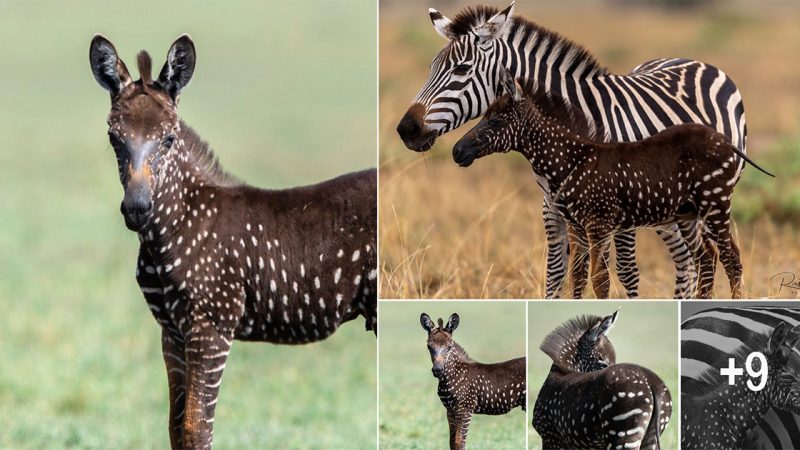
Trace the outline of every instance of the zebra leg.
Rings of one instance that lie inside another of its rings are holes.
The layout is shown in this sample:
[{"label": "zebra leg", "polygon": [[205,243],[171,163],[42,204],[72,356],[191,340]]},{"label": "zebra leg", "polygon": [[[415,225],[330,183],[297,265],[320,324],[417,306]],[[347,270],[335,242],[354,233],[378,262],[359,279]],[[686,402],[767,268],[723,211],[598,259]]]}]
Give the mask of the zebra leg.
[{"label": "zebra leg", "polygon": [[671,256],[676,270],[676,277],[674,295],[676,299],[688,298],[693,293],[693,281],[695,278],[695,270],[691,247],[679,229],[675,224],[671,224],[667,230],[657,230],[658,236],[664,241]]},{"label": "zebra leg", "polygon": [[546,299],[555,298],[565,278],[568,263],[569,249],[569,240],[567,235],[566,222],[564,218],[545,198],[543,209],[543,217],[548,249],[546,275]]},{"label": "zebra leg", "polygon": [[195,450],[202,449],[210,449],[212,442],[213,426],[216,402],[223,372],[230,349],[232,331],[223,335],[210,320],[199,319],[192,323],[191,329],[187,334],[185,345],[186,349],[187,369],[187,387],[186,408],[183,423],[184,448]]},{"label": "zebra leg", "polygon": [[185,393],[186,371],[185,352],[183,342],[181,341],[166,329],[162,329],[162,351],[167,371],[168,384],[169,388],[169,430],[171,449],[183,449],[182,434],[182,420],[184,416],[185,408]]},{"label": "zebra leg", "polygon": [[620,232],[614,235],[614,240],[616,251],[616,267],[617,275],[621,283],[626,290],[626,293],[629,298],[638,298],[639,271],[635,256],[635,230]]},{"label": "zebra leg", "polygon": [[609,281],[608,264],[610,241],[612,237],[611,230],[603,227],[593,229],[588,232],[588,237],[590,260],[590,273],[593,289],[597,298],[608,298],[609,292]]},{"label": "zebra leg", "polygon": [[588,244],[584,233],[572,226],[568,226],[570,246],[570,259],[569,272],[572,285],[572,297],[575,299],[581,299],[587,283],[588,261]]},{"label": "zebra leg", "polygon": [[467,410],[462,410],[457,414],[456,421],[457,426],[456,437],[456,445],[455,450],[466,450],[466,445],[469,426],[471,421],[472,413]]},{"label": "zebra leg", "polygon": [[[711,239],[714,240],[719,252],[719,258],[725,270],[730,283],[732,299],[740,299],[742,295],[742,266],[738,247],[732,239],[729,226],[730,220],[728,215],[724,212],[707,217],[705,222],[710,231]],[[719,207],[721,211],[729,210],[730,205],[725,202],[720,202]]]},{"label": "zebra leg", "polygon": [[708,232],[704,232],[701,240],[702,244],[699,249],[699,255],[696,259],[698,262],[698,277],[697,298],[704,299],[709,299],[713,296],[714,282],[717,260],[717,251],[712,244],[712,242],[708,235]]}]

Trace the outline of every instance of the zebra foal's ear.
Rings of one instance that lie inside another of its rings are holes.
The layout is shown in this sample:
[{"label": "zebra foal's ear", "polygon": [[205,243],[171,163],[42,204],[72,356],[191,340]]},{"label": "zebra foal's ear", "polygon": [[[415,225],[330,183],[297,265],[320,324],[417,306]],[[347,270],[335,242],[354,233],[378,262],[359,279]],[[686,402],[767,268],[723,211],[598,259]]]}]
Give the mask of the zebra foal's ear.
[{"label": "zebra foal's ear", "polygon": [[483,43],[502,37],[512,22],[512,17],[514,10],[515,4],[513,1],[507,8],[496,14],[484,23],[478,26],[474,29],[474,33],[480,38],[478,42]]},{"label": "zebra foal's ear", "polygon": [[450,31],[451,20],[440,13],[440,12],[433,8],[428,9],[430,19],[437,33],[446,39],[451,40],[455,38],[455,34]]},{"label": "zebra foal's ear", "polygon": [[171,97],[176,102],[180,93],[189,83],[195,69],[196,55],[195,48],[191,37],[187,34],[183,34],[177,38],[171,47],[168,53],[167,59],[158,77],[158,81]]},{"label": "zebra foal's ear", "polygon": [[460,317],[457,313],[453,313],[449,318],[447,323],[444,328],[447,331],[452,334],[458,326],[460,321]]},{"label": "zebra foal's ear", "polygon": [[601,335],[607,335],[610,331],[614,324],[617,318],[618,311],[616,311],[610,315],[605,317],[596,325],[591,329],[589,336],[592,341],[596,341]]},{"label": "zebra foal's ear", "polygon": [[426,313],[422,313],[420,316],[420,323],[423,329],[430,333],[434,325],[431,319]]},{"label": "zebra foal's ear", "polygon": [[112,99],[117,96],[122,89],[132,82],[130,75],[124,63],[118,56],[114,46],[110,41],[100,34],[96,34],[93,38],[90,45],[90,52],[89,56],[91,69],[96,80],[99,84],[111,94]]}]

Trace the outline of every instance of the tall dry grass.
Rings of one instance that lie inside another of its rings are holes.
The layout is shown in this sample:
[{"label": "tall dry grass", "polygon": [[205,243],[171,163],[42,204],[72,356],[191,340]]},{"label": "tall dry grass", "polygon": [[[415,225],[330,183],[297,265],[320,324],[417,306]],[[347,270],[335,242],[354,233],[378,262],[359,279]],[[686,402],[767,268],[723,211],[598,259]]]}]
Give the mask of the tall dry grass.
[{"label": "tall dry grass", "polygon": [[[539,298],[543,296],[546,249],[541,213],[542,196],[524,159],[515,155],[498,155],[480,160],[467,170],[453,164],[449,150],[471,123],[440,139],[432,151],[421,155],[406,150],[393,129],[426,77],[429,62],[445,42],[430,27],[423,5],[412,1],[409,6],[382,1],[380,48],[380,180],[381,298]],[[576,3],[567,8],[537,4],[517,4],[518,12],[583,44],[614,72],[624,73],[645,60],[667,56],[691,57],[717,65],[732,76],[744,94],[749,130],[749,152],[755,158],[785,136],[797,135],[800,123],[800,59],[790,56],[800,54],[800,10],[782,2],[758,10],[750,3],[718,5],[717,9],[700,9],[688,13],[642,8],[627,9],[624,15],[612,7]],[[784,271],[800,273],[800,250],[797,227],[791,222],[778,223],[765,213],[749,222],[733,225],[742,254],[746,295],[750,297],[791,297],[799,295],[784,288],[779,293],[773,275]],[[640,294],[652,298],[672,297],[675,271],[664,245],[651,229],[637,233],[637,258],[641,273]],[[722,298],[731,295],[723,272],[719,267],[715,293]],[[624,296],[624,291],[612,275],[611,296]],[[440,9],[452,17],[460,6],[448,3]],[[769,167],[780,176],[793,176],[781,167]],[[751,169],[743,177],[764,176]]]}]

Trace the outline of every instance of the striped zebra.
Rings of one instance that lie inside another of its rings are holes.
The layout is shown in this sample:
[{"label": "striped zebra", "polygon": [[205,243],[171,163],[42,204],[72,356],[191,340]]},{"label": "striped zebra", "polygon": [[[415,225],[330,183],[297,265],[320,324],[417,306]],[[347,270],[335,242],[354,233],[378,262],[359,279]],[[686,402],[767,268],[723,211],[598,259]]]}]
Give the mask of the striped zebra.
[{"label": "striped zebra", "polygon": [[[783,321],[789,328],[800,324],[800,307],[791,308],[783,307],[718,307],[691,315],[681,324],[681,384],[683,392],[695,391],[699,383],[698,379],[703,372],[711,368],[710,363],[722,360],[765,334],[770,332]],[[745,448],[790,449],[800,449],[800,417],[788,412],[771,409],[750,433]],[[792,365],[796,369],[800,369],[800,358],[795,358]],[[800,351],[794,349],[795,354],[800,356]]]},{"label": "striped zebra", "polygon": [[[746,151],[746,131],[744,109],[740,93],[731,79],[719,69],[701,62],[685,59],[658,59],[639,65],[626,75],[614,75],[600,65],[587,50],[553,32],[514,14],[514,3],[502,11],[486,6],[468,7],[451,20],[434,9],[428,10],[434,29],[449,42],[432,61],[428,78],[396,128],[407,148],[420,152],[429,150],[438,137],[483,114],[494,100],[500,86],[500,75],[506,68],[518,78],[538,83],[541,88],[574,104],[613,141],[638,141],[672,125],[687,123],[703,123],[724,134],[742,153]],[[699,245],[699,224],[692,222],[682,222],[656,230],[669,249],[677,272],[674,297],[683,298],[694,295],[696,272],[690,250]],[[548,245],[546,295],[549,299],[556,295],[566,276],[569,247],[565,221],[545,196],[543,213]],[[635,258],[635,230],[621,230],[614,236],[617,274],[629,297],[638,297],[639,273]],[[547,191],[544,179],[537,177],[537,182]],[[736,176],[741,175],[741,160]]]}]

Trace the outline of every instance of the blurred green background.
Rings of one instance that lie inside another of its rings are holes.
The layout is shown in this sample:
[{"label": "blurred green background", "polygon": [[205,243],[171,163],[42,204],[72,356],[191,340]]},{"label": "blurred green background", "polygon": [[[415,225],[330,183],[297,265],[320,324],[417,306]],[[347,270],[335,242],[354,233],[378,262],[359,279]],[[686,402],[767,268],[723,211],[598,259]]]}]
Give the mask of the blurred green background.
[{"label": "blurred green background", "polygon": [[[152,53],[156,74],[172,41],[183,32],[191,33],[199,54],[194,78],[182,96],[179,113],[216,151],[226,169],[254,185],[276,188],[316,182],[348,171],[375,166],[376,52],[376,4],[374,0],[258,2],[0,2],[0,321],[0,448],[132,448],[167,448],[167,379],[160,352],[160,332],[134,282],[134,263],[139,241],[125,228],[118,208],[122,197],[114,157],[105,132],[110,99],[93,78],[88,65],[88,45],[93,33],[104,33],[114,44],[136,79],[135,54],[143,48]],[[217,409],[215,443],[217,448],[374,448],[376,436],[376,339],[357,321],[346,325],[325,343],[297,347],[236,343],[228,363]]]},{"label": "blurred green background", "polygon": [[[460,324],[452,336],[474,360],[486,363],[503,361],[526,355],[525,302],[461,302],[455,301],[397,302],[383,301],[380,306],[379,410],[380,422],[380,448],[384,450],[405,449],[447,449],[449,436],[446,412],[437,394],[438,381],[431,373],[432,364],[426,346],[427,335],[419,323],[420,314],[426,311],[435,322],[440,317],[446,322],[453,311],[460,315]],[[466,445],[474,449],[519,449],[525,447],[526,415],[519,407],[506,414],[498,416],[473,415]]]},{"label": "blurred green background", "polygon": [[[551,367],[552,360],[539,349],[544,338],[557,327],[572,318],[581,315],[606,316],[619,309],[617,320],[608,337],[614,346],[618,363],[635,363],[654,371],[667,385],[672,396],[673,410],[669,425],[661,436],[662,449],[679,449],[678,433],[679,403],[680,398],[678,384],[678,304],[671,301],[651,302],[624,302],[604,301],[598,302],[562,301],[556,304],[549,302],[530,302],[528,307],[529,327],[528,393],[529,413],[531,419],[538,393]],[[529,423],[529,449],[541,449],[541,438]]]}]

